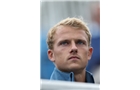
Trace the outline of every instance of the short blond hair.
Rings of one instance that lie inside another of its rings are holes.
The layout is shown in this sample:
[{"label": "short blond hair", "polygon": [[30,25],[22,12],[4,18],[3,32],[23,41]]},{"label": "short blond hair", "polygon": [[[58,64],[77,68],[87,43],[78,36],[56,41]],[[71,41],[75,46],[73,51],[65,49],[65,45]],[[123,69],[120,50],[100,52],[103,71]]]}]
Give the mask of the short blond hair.
[{"label": "short blond hair", "polygon": [[87,28],[87,24],[81,19],[77,18],[67,18],[63,20],[58,23],[53,27],[49,30],[48,35],[47,41],[48,47],[49,49],[53,49],[54,39],[54,35],[56,31],[58,26],[69,26],[75,28],[84,30],[86,34],[88,37],[88,46],[92,45],[91,44],[91,34],[88,27]]}]

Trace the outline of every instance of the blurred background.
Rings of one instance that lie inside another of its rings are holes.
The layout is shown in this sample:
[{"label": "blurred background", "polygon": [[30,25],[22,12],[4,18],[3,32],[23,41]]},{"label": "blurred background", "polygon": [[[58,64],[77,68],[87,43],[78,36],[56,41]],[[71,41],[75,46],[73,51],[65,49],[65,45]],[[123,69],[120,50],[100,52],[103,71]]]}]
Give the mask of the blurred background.
[{"label": "blurred background", "polygon": [[41,12],[40,13],[40,34],[40,49],[41,71],[40,69],[41,73],[40,78],[43,79],[49,79],[54,68],[54,64],[48,59],[47,55],[47,51],[48,49],[46,41],[47,37],[47,33],[51,27],[52,27],[57,23],[63,19],[67,18],[68,17],[82,17],[87,24],[92,34],[92,42],[91,46],[95,49],[94,50],[91,60],[89,60],[89,62],[86,68],[89,71],[93,73],[95,81],[95,83],[100,84],[100,1],[98,0],[85,0],[67,1],[65,0],[61,1],[51,0],[53,1],[41,0],[40,5]]}]

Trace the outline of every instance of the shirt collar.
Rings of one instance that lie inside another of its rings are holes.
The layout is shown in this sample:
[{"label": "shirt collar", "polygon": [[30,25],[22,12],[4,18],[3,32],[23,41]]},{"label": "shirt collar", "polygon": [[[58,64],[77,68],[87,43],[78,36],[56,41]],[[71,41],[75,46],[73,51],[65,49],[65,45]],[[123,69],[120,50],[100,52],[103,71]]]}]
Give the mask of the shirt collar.
[{"label": "shirt collar", "polygon": [[[57,80],[70,81],[74,82],[75,81],[74,78],[74,73],[72,72],[69,73],[63,72],[59,70],[55,67],[50,79],[51,80]],[[92,73],[91,73],[87,71],[86,72],[86,82],[90,83],[94,83],[94,79]]]}]

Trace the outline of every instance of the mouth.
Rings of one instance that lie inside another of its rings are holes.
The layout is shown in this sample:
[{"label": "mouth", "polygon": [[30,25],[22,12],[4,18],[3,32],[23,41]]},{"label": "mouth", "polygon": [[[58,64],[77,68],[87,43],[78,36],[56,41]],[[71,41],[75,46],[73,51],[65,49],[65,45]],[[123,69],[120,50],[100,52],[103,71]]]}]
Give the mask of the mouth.
[{"label": "mouth", "polygon": [[76,56],[71,56],[71,57],[67,59],[69,60],[79,60],[80,58]]}]

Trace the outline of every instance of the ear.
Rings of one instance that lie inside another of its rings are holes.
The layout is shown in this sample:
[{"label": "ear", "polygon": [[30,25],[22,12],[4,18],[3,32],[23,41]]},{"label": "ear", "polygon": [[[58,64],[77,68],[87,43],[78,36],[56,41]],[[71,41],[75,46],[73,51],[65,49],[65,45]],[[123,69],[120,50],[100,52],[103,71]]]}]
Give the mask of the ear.
[{"label": "ear", "polygon": [[48,58],[51,60],[49,61],[55,62],[53,50],[50,50],[49,48],[48,53]]},{"label": "ear", "polygon": [[89,47],[88,58],[88,60],[90,60],[94,49],[91,47]]}]

